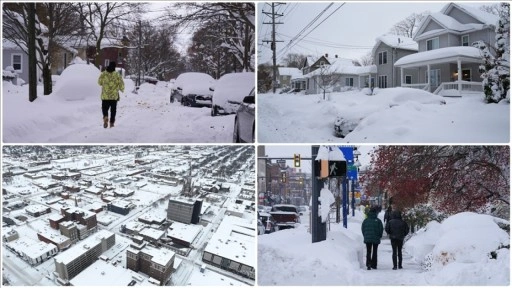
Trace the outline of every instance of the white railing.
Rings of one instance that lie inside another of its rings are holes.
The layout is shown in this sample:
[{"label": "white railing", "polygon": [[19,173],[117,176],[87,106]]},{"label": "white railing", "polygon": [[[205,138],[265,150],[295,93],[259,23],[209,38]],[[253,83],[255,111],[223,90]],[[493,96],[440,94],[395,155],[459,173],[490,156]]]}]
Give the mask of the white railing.
[{"label": "white railing", "polygon": [[[469,93],[482,93],[483,91],[482,83],[480,82],[456,81],[454,82],[445,82],[441,83],[439,87],[434,91],[434,94],[444,96],[456,96],[460,97],[464,94]],[[459,83],[460,85],[460,92],[459,89]]]},{"label": "white railing", "polygon": [[429,91],[429,87],[428,83],[424,83],[408,84],[404,84],[406,83],[402,84],[402,87],[418,89],[422,90]]}]

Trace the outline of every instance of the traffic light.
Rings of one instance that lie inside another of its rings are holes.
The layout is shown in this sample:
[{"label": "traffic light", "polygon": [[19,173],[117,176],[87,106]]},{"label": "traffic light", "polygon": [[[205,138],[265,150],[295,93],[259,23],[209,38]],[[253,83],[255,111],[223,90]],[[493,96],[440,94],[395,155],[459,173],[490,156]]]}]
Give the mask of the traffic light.
[{"label": "traffic light", "polygon": [[299,166],[300,168],[301,160],[300,154],[294,154],[294,167],[298,168]]},{"label": "traffic light", "polygon": [[286,179],[287,181],[286,176],[286,172],[281,172],[281,174],[282,180],[281,178],[282,182],[282,183],[286,183]]}]

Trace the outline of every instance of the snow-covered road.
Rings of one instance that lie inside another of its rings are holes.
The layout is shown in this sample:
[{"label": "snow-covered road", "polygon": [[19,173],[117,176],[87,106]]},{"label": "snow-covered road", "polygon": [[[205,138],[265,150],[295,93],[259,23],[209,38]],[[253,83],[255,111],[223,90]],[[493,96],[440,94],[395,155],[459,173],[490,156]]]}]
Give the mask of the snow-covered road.
[{"label": "snow-covered road", "polygon": [[133,89],[133,81],[125,80],[126,88],[118,104],[115,127],[104,129],[102,124],[101,101],[99,95],[91,95],[86,99],[75,101],[67,101],[53,95],[45,96],[40,95],[33,103],[29,102],[27,94],[28,86],[13,86],[4,83],[2,94],[3,100],[2,118],[3,122],[3,142],[8,143],[185,143],[231,143],[234,121],[234,115],[211,117],[209,108],[196,108],[181,106],[179,102],[169,103],[170,91],[162,81],[157,85],[143,84],[137,94],[132,93]]}]

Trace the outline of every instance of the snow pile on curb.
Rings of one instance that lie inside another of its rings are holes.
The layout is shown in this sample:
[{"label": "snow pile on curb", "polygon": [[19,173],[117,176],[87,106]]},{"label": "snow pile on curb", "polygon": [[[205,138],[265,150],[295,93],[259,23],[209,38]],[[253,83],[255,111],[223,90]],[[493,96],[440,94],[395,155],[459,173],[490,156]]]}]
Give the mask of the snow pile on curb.
[{"label": "snow pile on curb", "polygon": [[429,223],[426,228],[421,230],[405,244],[404,249],[418,261],[422,261],[423,266],[433,276],[428,278],[433,280],[433,285],[487,285],[509,283],[510,273],[510,252],[508,248],[502,248],[510,245],[510,236],[496,224],[492,216],[478,214],[470,212],[465,212],[449,217],[440,224],[436,222]]},{"label": "snow pile on curb", "polygon": [[98,84],[98,79],[100,75],[100,71],[93,65],[81,64],[74,64],[67,67],[62,73],[56,83],[52,96],[68,101],[89,100],[100,101],[101,92],[101,88]]}]

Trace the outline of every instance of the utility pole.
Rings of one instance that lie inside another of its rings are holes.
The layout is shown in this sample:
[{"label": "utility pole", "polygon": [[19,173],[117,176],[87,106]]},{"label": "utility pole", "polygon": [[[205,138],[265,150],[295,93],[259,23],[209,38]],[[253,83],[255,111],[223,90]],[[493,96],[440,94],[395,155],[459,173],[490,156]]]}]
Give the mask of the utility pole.
[{"label": "utility pole", "polygon": [[273,89],[273,93],[275,93],[277,84],[277,75],[276,52],[276,42],[284,42],[282,41],[277,41],[275,35],[276,35],[275,26],[277,24],[284,24],[281,22],[276,22],[276,17],[281,17],[284,15],[282,14],[277,14],[275,11],[276,6],[286,4],[284,3],[272,2],[271,5],[271,12],[262,11],[262,13],[267,15],[267,16],[271,17],[272,21],[273,22],[263,22],[263,24],[268,24],[272,25],[272,40],[264,40],[261,42],[269,43],[270,41],[271,45],[271,49],[273,54],[273,67],[272,65],[273,73],[273,79],[272,83]]}]

